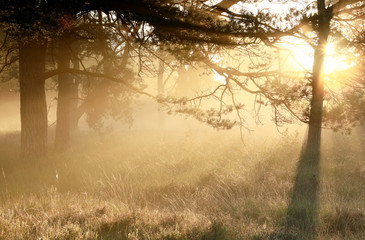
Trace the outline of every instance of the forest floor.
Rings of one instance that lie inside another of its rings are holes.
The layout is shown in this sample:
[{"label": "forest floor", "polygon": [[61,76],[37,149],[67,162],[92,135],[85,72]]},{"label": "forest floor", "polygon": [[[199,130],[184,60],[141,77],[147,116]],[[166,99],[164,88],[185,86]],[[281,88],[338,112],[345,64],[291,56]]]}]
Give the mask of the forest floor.
[{"label": "forest floor", "polygon": [[248,239],[253,240],[278,239],[365,240],[365,160],[363,135],[346,137],[327,133],[323,140],[319,181],[317,220],[311,229],[287,228],[286,219],[302,143],[298,136],[287,135],[273,139],[246,140],[244,146],[238,137],[232,137],[228,134],[207,133],[199,138],[192,133],[183,134],[130,132],[126,131],[102,136],[88,133],[81,133],[73,139],[72,148],[61,155],[50,152],[49,157],[34,163],[22,162],[18,159],[19,133],[3,133],[0,138],[0,239],[195,239]]}]

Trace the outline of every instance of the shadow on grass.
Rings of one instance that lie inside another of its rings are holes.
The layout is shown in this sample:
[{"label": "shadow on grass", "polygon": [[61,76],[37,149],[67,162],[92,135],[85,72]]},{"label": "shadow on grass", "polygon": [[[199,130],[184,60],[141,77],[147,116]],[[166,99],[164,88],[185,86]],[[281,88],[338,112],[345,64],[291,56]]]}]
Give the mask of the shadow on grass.
[{"label": "shadow on grass", "polygon": [[318,202],[319,180],[320,150],[311,149],[307,146],[305,150],[302,153],[298,164],[297,173],[292,191],[292,194],[285,221],[285,227],[288,229],[298,229],[302,235],[306,235],[308,238],[313,239],[316,232],[316,227],[318,220]]},{"label": "shadow on grass", "polygon": [[319,146],[314,146],[305,142],[298,163],[297,170],[289,204],[284,221],[282,230],[281,232],[272,234],[269,239],[291,240],[296,239],[310,239],[312,240],[316,238],[316,229],[318,222],[318,199],[320,171],[320,150]]}]

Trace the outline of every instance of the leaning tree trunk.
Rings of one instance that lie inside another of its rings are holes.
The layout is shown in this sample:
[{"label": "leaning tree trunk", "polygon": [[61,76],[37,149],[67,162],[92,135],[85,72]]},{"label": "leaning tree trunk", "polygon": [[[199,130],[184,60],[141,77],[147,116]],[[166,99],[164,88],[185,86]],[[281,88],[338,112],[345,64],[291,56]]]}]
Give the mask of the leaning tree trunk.
[{"label": "leaning tree trunk", "polygon": [[47,111],[45,89],[45,81],[43,76],[45,68],[45,63],[46,43],[28,41],[24,43],[19,43],[19,71],[20,93],[21,132],[21,159],[34,160],[45,156],[46,152],[47,136]]},{"label": "leaning tree trunk", "polygon": [[[62,73],[58,75],[58,90],[57,113],[56,135],[55,138],[55,151],[62,151],[66,150],[69,146],[70,142],[70,123],[71,117],[70,111],[71,93],[73,81],[70,75],[66,73]],[[62,71],[62,70],[66,70],[69,66],[71,58],[71,52],[67,50],[69,49],[65,38],[61,38],[59,42],[58,61],[58,69]]]}]

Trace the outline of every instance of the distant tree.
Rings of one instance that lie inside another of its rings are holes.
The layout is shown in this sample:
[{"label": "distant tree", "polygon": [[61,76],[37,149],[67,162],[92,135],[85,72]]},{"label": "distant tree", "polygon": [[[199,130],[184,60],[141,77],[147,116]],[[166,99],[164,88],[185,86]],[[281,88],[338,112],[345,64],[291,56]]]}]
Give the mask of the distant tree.
[{"label": "distant tree", "polygon": [[[102,78],[91,77],[86,74],[83,78],[76,80],[74,74],[67,73],[71,63],[76,70],[80,70],[80,65],[89,71],[102,73],[117,77],[122,73],[125,79],[132,76],[126,66],[129,54],[128,49],[128,42],[124,41],[124,47],[121,47],[123,42],[116,42],[117,37],[112,35],[117,35],[113,29],[117,27],[115,21],[105,14],[99,11],[88,14],[70,24],[68,29],[64,31],[62,35],[58,40],[57,54],[58,64],[57,68],[61,72],[65,72],[58,75],[58,96],[55,147],[56,151],[62,151],[68,148],[70,141],[70,133],[77,123],[79,118],[86,112],[87,121],[92,128],[99,128],[102,124],[102,118],[109,114],[116,119],[131,120],[130,109],[125,103],[129,102],[130,98],[128,91],[119,83],[111,82]],[[132,82],[134,78],[125,81]]]},{"label": "distant tree", "polygon": [[[130,65],[133,58],[133,50],[135,46],[126,26],[118,22],[114,15],[107,15],[99,10],[96,16],[96,23],[97,27],[95,41],[90,47],[89,51],[94,52],[98,63],[93,71],[95,71],[112,76],[119,77],[129,83],[139,85],[139,80],[131,69]],[[132,124],[132,111],[131,106],[133,94],[122,84],[100,78],[90,80],[84,87],[83,93],[86,117],[89,126],[99,130],[103,125],[103,119],[110,117],[128,124]]]}]

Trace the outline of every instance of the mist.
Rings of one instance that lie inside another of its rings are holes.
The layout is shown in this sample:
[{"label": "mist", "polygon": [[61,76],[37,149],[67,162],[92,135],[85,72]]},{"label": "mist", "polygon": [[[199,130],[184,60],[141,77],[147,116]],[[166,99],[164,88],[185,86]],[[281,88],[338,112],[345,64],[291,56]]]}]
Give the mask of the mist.
[{"label": "mist", "polygon": [[0,239],[83,239],[258,240],[275,239],[312,240],[365,239],[365,94],[364,67],[365,41],[364,15],[365,5],[362,1],[299,1],[272,1],[245,2],[233,0],[213,1],[155,1],[149,0],[91,1],[30,1],[27,5],[20,1],[0,1]]}]

